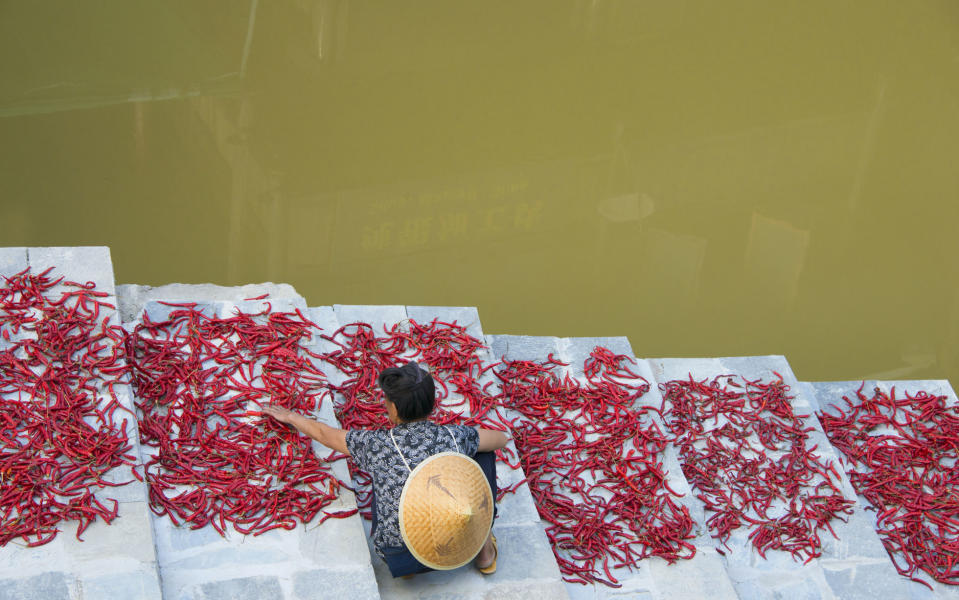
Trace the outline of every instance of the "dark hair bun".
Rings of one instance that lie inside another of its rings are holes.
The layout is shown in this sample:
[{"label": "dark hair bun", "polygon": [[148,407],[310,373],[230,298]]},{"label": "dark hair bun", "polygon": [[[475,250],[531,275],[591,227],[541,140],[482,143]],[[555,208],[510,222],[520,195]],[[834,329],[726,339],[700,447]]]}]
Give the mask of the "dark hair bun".
[{"label": "dark hair bun", "polygon": [[416,420],[428,416],[433,410],[435,403],[435,384],[429,373],[421,368],[414,362],[410,362],[398,368],[394,367],[385,369],[379,374],[377,382],[388,398],[396,406],[398,416],[405,421]]}]

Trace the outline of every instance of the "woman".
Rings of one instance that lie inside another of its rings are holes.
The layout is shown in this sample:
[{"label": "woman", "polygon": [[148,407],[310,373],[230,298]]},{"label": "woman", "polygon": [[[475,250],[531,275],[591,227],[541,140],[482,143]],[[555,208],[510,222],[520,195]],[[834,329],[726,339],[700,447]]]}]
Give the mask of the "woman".
[{"label": "woman", "polygon": [[[371,536],[375,550],[387,563],[394,577],[432,570],[416,560],[406,546],[400,532],[398,509],[401,492],[411,469],[430,456],[442,452],[454,451],[474,457],[485,474],[494,499],[496,495],[495,450],[504,447],[508,440],[503,432],[465,426],[441,426],[427,420],[435,405],[435,387],[432,377],[413,361],[401,367],[384,369],[378,376],[378,384],[385,394],[384,405],[393,428],[373,430],[341,429],[330,426],[277,406],[264,407],[262,411],[279,421],[290,425],[327,447],[353,457],[359,467],[372,475],[373,483],[373,515]],[[489,574],[495,572],[497,554],[496,541],[491,532],[473,562],[482,573]]]}]

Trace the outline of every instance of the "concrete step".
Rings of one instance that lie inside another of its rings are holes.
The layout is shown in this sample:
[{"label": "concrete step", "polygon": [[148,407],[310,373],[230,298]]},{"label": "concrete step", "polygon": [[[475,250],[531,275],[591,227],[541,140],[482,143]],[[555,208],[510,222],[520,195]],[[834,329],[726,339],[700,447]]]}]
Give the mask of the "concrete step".
[{"label": "concrete step", "polygon": [[[12,542],[0,550],[0,598],[70,600],[78,598],[123,598],[153,600],[161,598],[160,576],[147,503],[146,485],[136,480],[126,486],[105,488],[96,494],[99,498],[116,499],[119,503],[119,517],[109,525],[99,520],[90,525],[83,534],[83,542],[75,538],[76,524],[68,524],[51,543],[29,549]],[[109,249],[105,247],[53,247],[49,248],[0,248],[0,275],[10,276],[29,266],[35,275],[52,266],[51,275],[80,283],[95,282],[97,290],[107,292],[106,302],[117,305],[112,263]],[[132,480],[129,468],[122,465],[108,473],[105,479],[116,483]],[[115,388],[118,398],[126,409],[133,411],[132,394],[128,386],[119,384]],[[108,318],[108,325],[119,325],[118,311],[102,308],[99,319]],[[135,419],[128,419],[127,432],[136,453],[138,447]],[[54,297],[67,289],[60,285],[49,291]],[[103,406],[110,400],[105,389],[99,400]],[[117,421],[123,420],[122,410],[113,415]]]},{"label": "concrete step", "polygon": [[[511,598],[557,599],[566,597],[565,588],[540,522],[528,486],[523,484],[515,494],[507,495],[499,505],[493,531],[498,540],[499,556],[497,573],[486,577],[470,566],[450,571],[424,573],[409,579],[394,579],[383,561],[369,548],[381,598],[392,600],[454,598],[468,600]],[[379,306],[335,305],[331,307],[310,308],[310,314],[320,327],[332,333],[341,326],[356,322],[370,324],[378,335],[383,335],[384,329],[412,319],[420,323],[428,323],[435,319],[464,326],[469,334],[480,340],[484,339],[479,316],[475,307]],[[497,485],[504,487],[525,479],[521,469],[511,469],[505,464],[497,462]],[[326,364],[327,375],[332,382],[343,381],[347,376]],[[452,409],[467,416],[469,408],[464,405]],[[450,405],[459,401],[451,392]],[[365,522],[368,534],[369,522]]]},{"label": "concrete step", "polygon": [[[147,303],[160,302],[233,303],[247,312],[261,310],[264,306],[263,301],[246,300],[267,294],[266,302],[286,301],[285,307],[307,309],[305,300],[288,284],[265,283],[231,287],[208,284],[188,284],[174,283],[160,286],[130,284],[117,285],[120,312],[123,323],[132,323],[138,320]],[[278,304],[272,308],[276,311],[284,310],[284,306]]]},{"label": "concrete step", "polygon": [[[850,599],[884,597],[909,598],[909,589],[893,568],[873,529],[861,503],[857,502],[847,524],[834,519],[831,523],[839,539],[833,539],[828,532],[822,534],[822,556],[805,564],[793,560],[787,552],[769,551],[763,561],[751,547],[747,528],[740,528],[733,533],[729,541],[730,547],[722,561],[739,597],[744,600],[775,598],[837,598]],[[816,452],[825,460],[839,466],[838,458],[814,414],[808,388],[799,385],[786,359],[781,356],[755,356],[757,357],[649,359],[656,381],[661,384],[678,379],[711,379],[719,375],[734,374],[753,380],[761,378],[766,381],[775,379],[774,371],[779,373],[795,395],[791,403],[795,413],[809,416],[803,420],[806,427],[813,427],[806,444],[808,449],[818,445]],[[841,486],[846,499],[856,499],[855,494],[845,474],[841,473]],[[702,545],[715,547],[716,543],[703,532]]]},{"label": "concrete step", "polygon": [[[899,579],[902,586],[908,587],[910,599],[959,599],[959,587],[938,583],[924,573],[917,571],[916,576],[933,586],[931,591],[920,583],[913,582],[897,574],[875,532],[877,511],[872,510],[860,516],[862,523],[858,532],[869,528],[873,535],[846,538],[842,536],[836,554],[853,553],[860,555],[867,552],[870,557],[884,556],[883,568],[873,567],[873,574],[868,571],[855,574],[856,581],[874,591],[886,594],[886,582],[894,577]],[[834,407],[849,410],[842,397],[847,396],[855,401],[857,389],[863,386],[863,392],[869,395],[877,387],[889,394],[894,386],[898,399],[907,394],[914,395],[919,391],[946,396],[946,406],[959,406],[955,392],[947,380],[870,381],[853,381],[800,383],[801,388],[806,391],[814,410],[828,412]],[[860,495],[858,499],[861,506],[872,506],[864,496]],[[849,577],[836,574],[835,578],[853,584]],[[887,435],[899,435],[894,430],[881,431]]]},{"label": "concrete step", "polygon": [[[196,530],[174,526],[166,516],[156,517],[151,513],[163,586],[163,597],[171,599],[202,598],[208,600],[276,598],[292,600],[312,600],[330,597],[330,590],[350,590],[351,597],[369,600],[379,598],[359,514],[342,519],[329,519],[318,526],[319,517],[292,530],[276,529],[258,536],[239,534],[228,525],[226,538],[209,526]],[[269,307],[275,312],[289,312],[298,309],[308,317],[306,303],[289,285],[260,284],[237,287],[174,284],[155,288],[143,286],[121,286],[121,304],[132,325],[145,313],[154,321],[163,319],[174,309],[161,302],[197,302],[201,311],[223,317],[233,316],[235,309],[254,314]],[[324,509],[324,513],[356,509],[353,493],[342,488],[339,498]],[[338,425],[327,401],[321,406],[319,418],[333,425]],[[343,461],[333,464],[334,473],[343,481],[349,480]],[[320,457],[329,452],[314,442],[314,449]],[[309,347],[315,350],[321,340],[315,335]],[[264,300],[247,300],[268,293]]]},{"label": "concrete step", "polygon": [[[611,574],[622,584],[622,588],[612,588],[602,584],[567,583],[567,590],[572,600],[619,598],[648,598],[653,600],[677,598],[699,598],[736,599],[736,593],[715,552],[703,544],[700,536],[696,539],[697,553],[691,560],[680,560],[670,566],[661,558],[651,558],[639,562],[631,569],[626,568],[614,569]],[[618,354],[623,354],[636,359],[627,337],[566,338],[506,335],[487,335],[487,341],[496,359],[544,361],[551,352],[554,357],[569,364],[565,371],[585,386],[588,382],[583,371],[584,361],[597,346],[602,346]],[[696,523],[703,524],[702,507],[692,502],[688,484],[677,461],[675,449],[670,447],[663,458],[670,487],[685,496],[678,501],[687,507]],[[648,363],[638,359],[630,368],[650,383],[650,390],[640,398],[638,406],[660,406],[661,399]]]},{"label": "concrete step", "polygon": [[[743,529],[733,535],[725,558],[715,552],[716,543],[705,528],[705,510],[683,476],[674,447],[664,457],[672,488],[687,494],[681,499],[699,525],[696,557],[669,565],[661,559],[642,560],[633,570],[619,569],[615,573],[623,588],[563,583],[527,485],[502,500],[494,529],[499,541],[499,569],[494,576],[483,576],[471,568],[423,574],[409,580],[393,578],[369,546],[368,523],[356,515],[253,537],[230,532],[225,539],[209,527],[197,530],[173,526],[167,517],[155,518],[148,507],[145,483],[104,490],[104,496],[120,501],[120,517],[111,524],[93,523],[78,542],[71,525],[48,545],[28,549],[11,543],[0,550],[0,598],[83,600],[93,598],[277,598],[303,600],[343,595],[364,599],[462,598],[470,600],[501,598],[645,599],[688,598],[868,598],[959,599],[959,588],[933,583],[933,591],[898,575],[875,532],[875,513],[865,512],[866,500],[860,496],[848,523],[833,522],[838,539],[823,534],[823,556],[803,565],[781,552],[770,551],[764,561],[751,549]],[[94,281],[119,309],[103,312],[109,323],[132,327],[144,312],[157,320],[172,310],[158,302],[198,302],[211,312],[227,316],[235,309],[258,312],[269,302],[274,311],[298,309],[329,333],[350,322],[369,322],[381,336],[385,327],[411,319],[425,323],[434,319],[466,325],[470,334],[487,342],[486,364],[504,357],[543,360],[549,353],[570,364],[569,375],[585,383],[582,361],[599,344],[621,354],[634,355],[627,338],[556,338],[502,335],[485,337],[475,307],[375,306],[336,305],[310,308],[290,285],[265,283],[234,287],[175,284],[157,287],[115,284],[108,247],[71,247],[67,248],[0,248],[0,275],[11,275],[30,265],[35,274],[52,265],[56,274],[78,282]],[[640,404],[659,406],[662,398],[656,384],[692,376],[700,380],[727,373],[768,380],[778,371],[796,394],[792,407],[802,415],[835,404],[859,387],[862,381],[798,383],[783,356],[639,360],[635,369],[653,385]],[[941,393],[957,404],[955,393],[946,381],[869,381],[865,387]],[[837,458],[813,415],[805,422],[814,429],[808,442],[827,461]],[[496,465],[501,487],[524,479],[523,470]],[[356,506],[352,493],[346,490],[327,511],[348,510]],[[315,417],[338,426],[331,402],[323,402]],[[133,394],[128,386],[117,386],[117,395],[126,408],[133,409]],[[308,347],[314,352],[326,352],[336,346],[316,335]],[[319,364],[334,385],[346,377],[330,365]],[[344,460],[331,464],[341,481],[349,478]],[[138,456],[142,456],[134,421],[127,429]],[[107,476],[116,482],[130,479],[121,467]],[[841,483],[848,498],[856,497],[846,476]],[[314,443],[318,456],[329,456],[329,451]],[[269,293],[266,301],[246,299]],[[481,384],[493,378],[486,372]],[[0,351],[9,346],[0,339]]]}]

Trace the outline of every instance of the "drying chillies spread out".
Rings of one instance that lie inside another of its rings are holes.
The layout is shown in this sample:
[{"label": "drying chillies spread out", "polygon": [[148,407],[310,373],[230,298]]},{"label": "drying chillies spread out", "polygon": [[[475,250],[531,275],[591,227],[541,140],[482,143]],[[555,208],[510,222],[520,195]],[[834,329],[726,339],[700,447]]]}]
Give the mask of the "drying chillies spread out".
[{"label": "drying chillies spread out", "polygon": [[687,509],[673,498],[679,495],[669,487],[663,461],[667,440],[646,409],[636,405],[649,388],[648,381],[628,369],[629,358],[598,346],[584,363],[587,386],[566,375],[559,377],[553,370],[566,365],[550,357],[542,362],[503,360],[503,368],[493,371],[500,382],[499,405],[517,415],[510,423],[521,462],[541,517],[550,524],[545,528],[564,578],[571,582],[619,585],[610,569],[635,566],[636,561],[654,555],[671,561],[696,555],[691,543],[693,523]]},{"label": "drying chillies spread out", "polygon": [[[300,313],[271,312],[270,308],[254,315],[235,310],[233,316],[217,316],[195,304],[176,304],[163,320],[152,322],[146,313],[127,339],[127,352],[137,396],[141,442],[152,450],[144,465],[152,511],[195,529],[209,524],[225,536],[228,522],[240,533],[257,535],[275,528],[293,529],[298,521],[306,523],[337,497],[338,483],[327,466],[314,455],[309,438],[284,425],[258,414],[257,405],[273,404],[307,413],[315,409],[326,392],[326,378],[314,365],[303,345],[318,328]],[[343,511],[323,516],[345,517],[356,512]]]},{"label": "drying chillies spread out", "polygon": [[[430,419],[443,424],[452,423],[505,429],[485,416],[489,408],[489,398],[483,394],[476,383],[483,371],[483,343],[467,333],[467,326],[437,320],[421,324],[412,319],[395,325],[378,335],[370,324],[360,322],[348,324],[323,337],[337,346],[335,350],[322,355],[322,359],[335,367],[347,377],[341,384],[330,386],[336,392],[334,403],[336,415],[342,428],[382,428],[390,426],[383,404],[383,395],[376,382],[379,372],[385,368],[399,366],[414,359],[429,367],[437,387],[437,406]],[[371,501],[370,475],[358,469],[350,460],[350,469],[356,488],[357,502],[365,518],[370,518]]]},{"label": "drying chillies spread out", "polygon": [[897,398],[894,387],[888,393],[876,387],[871,395],[863,392],[864,383],[856,392],[855,400],[844,395],[845,407],[836,406],[818,415],[831,442],[855,469],[849,471],[850,480],[857,492],[865,497],[877,512],[877,531],[899,573],[931,587],[915,575],[919,569],[941,583],[959,586],[959,461],[959,409],[947,405],[946,397],[923,391]]},{"label": "drying chillies spread out", "polygon": [[777,373],[778,379],[768,382],[746,380],[731,376],[720,376],[710,380],[674,380],[663,385],[663,418],[675,437],[684,474],[710,512],[707,522],[713,536],[725,545],[732,531],[741,527],[750,528],[749,539],[761,557],[771,548],[790,552],[794,558],[808,560],[821,555],[819,533],[824,527],[831,532],[830,520],[852,512],[853,500],[845,499],[839,484],[840,478],[833,462],[824,462],[806,443],[811,428],[803,426],[803,416],[794,414],[789,401],[788,388]]},{"label": "drying chillies spread out", "polygon": [[[688,542],[693,523],[685,509],[676,503],[667,487],[661,456],[666,444],[664,436],[634,403],[648,388],[648,383],[627,369],[627,358],[598,347],[585,366],[590,385],[584,387],[571,378],[558,378],[552,370],[563,364],[552,360],[541,363],[509,361],[484,365],[485,346],[461,325],[435,320],[427,324],[409,320],[385,329],[380,335],[367,323],[351,323],[324,337],[338,347],[321,357],[347,377],[336,389],[336,414],[344,428],[389,427],[375,378],[380,370],[414,359],[428,365],[437,384],[438,406],[431,418],[440,423],[457,423],[511,431],[541,516],[552,524],[547,529],[562,572],[570,581],[618,584],[609,569],[628,565],[651,554],[672,560],[692,557],[696,549]],[[359,505],[368,512],[370,501],[368,475],[352,467]],[[522,481],[500,491],[500,497],[519,486]],[[500,459],[512,464],[508,452],[500,452]],[[580,498],[575,501],[569,498],[570,491]]]},{"label": "drying chillies spread out", "polygon": [[122,353],[122,329],[111,325],[108,315],[115,307],[104,300],[109,294],[96,290],[94,282],[78,283],[50,277],[51,268],[35,276],[27,269],[0,282],[0,487],[0,547],[20,538],[29,547],[53,541],[64,522],[77,521],[77,539],[96,518],[109,523],[117,516],[118,502],[98,496],[103,486],[118,485],[108,472],[124,464],[133,465],[123,409],[112,390],[124,368]]},{"label": "drying chillies spread out", "polygon": [[[323,336],[335,349],[316,355],[306,347],[319,328],[299,311],[244,313],[218,317],[209,305],[167,303],[164,318],[153,322],[146,312],[130,333],[109,322],[115,308],[91,282],[77,283],[26,270],[2,280],[0,298],[0,547],[20,538],[29,547],[53,541],[64,521],[78,521],[77,539],[95,519],[116,519],[119,503],[96,496],[104,487],[118,485],[115,468],[136,465],[126,433],[128,411],[113,392],[127,374],[133,383],[145,461],[142,468],[153,512],[195,529],[209,525],[225,536],[229,527],[253,535],[310,521],[336,498],[340,483],[315,455],[309,439],[255,410],[268,403],[311,414],[328,397],[343,428],[389,427],[376,379],[380,370],[415,359],[428,366],[437,384],[438,401],[433,420],[510,431],[520,457],[500,450],[500,460],[523,469],[565,580],[618,586],[612,571],[653,555],[672,561],[694,556],[692,519],[669,484],[662,457],[669,442],[678,445],[683,472],[710,514],[706,524],[722,545],[742,526],[760,556],[775,548],[807,561],[820,555],[820,533],[835,519],[851,513],[854,502],[843,496],[838,469],[807,446],[809,428],[793,410],[783,377],[766,382],[725,375],[709,380],[674,380],[660,386],[664,399],[660,410],[642,405],[650,384],[628,367],[632,359],[597,346],[583,365],[586,383],[565,373],[566,364],[550,356],[542,361],[506,360],[489,363],[487,348],[458,323],[404,321],[378,334],[368,323],[351,323]],[[878,532],[899,573],[929,585],[914,575],[920,569],[942,583],[959,584],[959,411],[942,397],[922,392],[900,398],[877,388],[871,397],[859,388],[856,400],[818,415],[830,440],[854,467],[850,482],[876,508]],[[370,509],[369,476],[350,465],[361,510]],[[316,366],[321,360],[341,371],[345,380],[334,386]],[[349,516],[357,511],[326,512],[322,518]]]}]

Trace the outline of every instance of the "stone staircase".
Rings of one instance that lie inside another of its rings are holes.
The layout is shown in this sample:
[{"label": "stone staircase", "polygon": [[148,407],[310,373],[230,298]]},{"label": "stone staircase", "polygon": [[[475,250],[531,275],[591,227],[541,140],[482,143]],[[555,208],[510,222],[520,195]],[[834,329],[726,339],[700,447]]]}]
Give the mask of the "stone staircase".
[{"label": "stone staircase", "polygon": [[[127,486],[110,488],[111,496],[119,501],[118,518],[108,527],[98,520],[84,532],[82,543],[75,538],[76,525],[71,523],[50,543],[33,549],[10,544],[0,549],[0,599],[75,600],[89,598],[127,597],[152,600],[161,598],[160,577],[151,523],[153,515],[148,507],[146,484],[135,481]],[[32,273],[39,273],[52,266],[56,268],[56,274],[81,283],[93,281],[98,289],[109,294],[105,301],[117,305],[112,264],[108,247],[70,247],[66,248],[0,248],[0,275],[8,277],[30,266]],[[116,386],[116,394],[125,408],[133,411],[133,394],[127,386]],[[129,469],[120,467],[107,474],[107,478],[116,482],[130,480]],[[140,452],[135,421],[130,419],[127,432],[135,452]],[[108,317],[110,326],[120,324],[119,313],[107,310],[100,317]]]},{"label": "stone staircase", "polygon": [[[422,574],[410,579],[394,579],[368,544],[368,524],[359,515],[285,530],[278,529],[256,537],[230,533],[224,538],[210,527],[194,530],[173,526],[168,517],[157,517],[148,509],[146,486],[140,482],[110,490],[120,501],[120,517],[109,527],[100,522],[91,525],[79,543],[67,529],[48,545],[30,549],[10,544],[0,550],[0,599],[86,600],[104,598],[157,599],[350,598],[491,600],[503,598],[638,599],[751,599],[959,598],[959,589],[934,583],[932,591],[897,574],[875,531],[875,517],[843,476],[843,494],[857,502],[848,523],[834,525],[839,540],[823,535],[823,555],[805,565],[780,552],[770,552],[763,561],[749,547],[745,532],[734,532],[725,556],[719,555],[705,525],[704,509],[683,475],[675,448],[670,447],[664,460],[671,484],[697,523],[696,557],[669,565],[657,557],[614,572],[622,588],[563,582],[527,485],[502,500],[494,529],[499,542],[498,572],[486,577],[471,568]],[[583,362],[595,345],[636,357],[626,337],[566,338],[484,334],[476,308],[408,306],[309,306],[289,285],[259,284],[231,288],[211,285],[115,286],[108,248],[0,248],[0,275],[10,275],[30,266],[35,273],[53,265],[70,280],[94,281],[119,308],[108,318],[131,328],[144,312],[157,319],[170,309],[159,302],[196,301],[217,314],[258,310],[263,302],[243,300],[267,293],[274,310],[300,309],[328,334],[352,322],[370,323],[377,331],[412,318],[421,324],[435,319],[467,326],[470,334],[487,342],[487,363],[507,359],[543,360],[550,354],[566,363],[569,375],[584,383]],[[768,379],[777,371],[794,392],[793,409],[806,415],[853,392],[862,382],[798,383],[784,356],[701,359],[638,359],[634,369],[652,384],[640,403],[659,407],[662,399],[657,384],[691,376],[700,380],[726,374]],[[866,382],[871,385],[945,393],[954,404],[957,398],[947,381]],[[826,460],[836,458],[816,418],[811,415],[805,422],[813,429],[809,441]],[[497,477],[502,487],[525,479],[523,472],[498,463]],[[356,508],[356,499],[345,489],[329,511]],[[347,378],[330,364],[319,366],[334,385]],[[316,418],[337,425],[330,402],[325,402]],[[314,335],[311,349],[318,354],[332,349],[331,343]],[[117,390],[125,407],[133,409],[132,391],[127,388]],[[348,479],[344,461],[333,462],[338,478]],[[328,456],[328,450],[314,444],[318,456]],[[129,433],[135,444],[138,438],[132,422]],[[126,481],[127,475],[117,472],[110,475]]]}]

